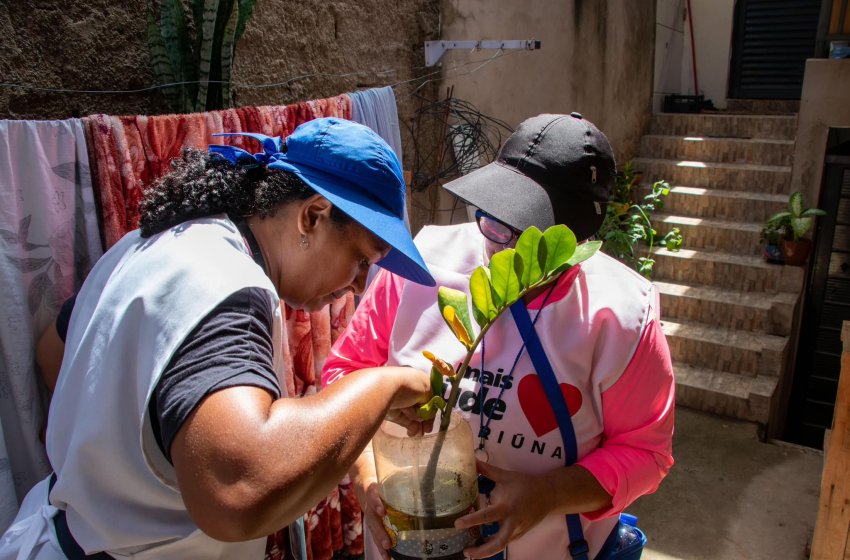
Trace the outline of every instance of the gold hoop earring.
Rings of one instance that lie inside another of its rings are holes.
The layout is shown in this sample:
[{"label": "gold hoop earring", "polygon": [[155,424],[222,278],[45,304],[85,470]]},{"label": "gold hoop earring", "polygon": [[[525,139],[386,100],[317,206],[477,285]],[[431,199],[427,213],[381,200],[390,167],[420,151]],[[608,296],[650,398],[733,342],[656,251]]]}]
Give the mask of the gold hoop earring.
[{"label": "gold hoop earring", "polygon": [[305,234],[301,234],[300,244],[300,248],[305,251],[309,248],[309,240]]}]

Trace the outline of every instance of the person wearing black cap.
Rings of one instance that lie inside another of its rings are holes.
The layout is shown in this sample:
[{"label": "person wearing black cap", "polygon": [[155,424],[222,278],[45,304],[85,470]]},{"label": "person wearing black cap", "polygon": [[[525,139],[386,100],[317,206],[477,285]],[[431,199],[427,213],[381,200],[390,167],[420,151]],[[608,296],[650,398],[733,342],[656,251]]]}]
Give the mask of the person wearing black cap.
[{"label": "person wearing black cap", "polygon": [[[599,251],[594,256],[525,298],[536,331],[568,405],[578,449],[578,463],[567,467],[559,427],[511,314],[505,313],[490,328],[470,364],[457,405],[476,433],[480,472],[496,482],[485,507],[458,520],[456,528],[499,522],[499,531],[482,544],[465,550],[466,557],[485,558],[506,547],[508,559],[609,558],[620,512],[638,497],[655,490],[672,465],[674,382],[669,350],[660,326],[658,294],[648,280]],[[424,228],[415,240],[438,284],[467,291],[470,274],[498,251],[514,245],[521,231],[533,225],[542,230],[559,223],[569,226],[580,243],[592,237],[602,224],[616,173],[613,152],[605,135],[578,113],[567,115],[540,115],[524,121],[506,142],[494,162],[445,185],[445,189],[476,209],[476,223]],[[421,352],[427,349],[456,365],[466,352],[446,327],[438,309],[436,288],[416,285],[383,270],[364,295],[346,331],[335,343],[322,376],[326,385],[361,367],[398,364],[429,367]],[[367,532],[377,544],[366,558],[387,558],[388,539],[380,521],[386,511],[378,495],[368,448],[350,473],[363,508]],[[580,521],[580,538],[571,540],[564,514]]]},{"label": "person wearing black cap", "polygon": [[370,265],[377,264],[414,282],[435,285],[404,223],[405,187],[399,162],[390,147],[366,126],[330,117],[304,123],[285,140],[247,133],[262,146],[257,154],[228,145],[210,146],[209,153],[191,150],[174,162],[172,171],[144,193],[140,229],[128,233],[98,261],[75,298],[62,363],[50,409],[45,447],[55,473],[35,486],[26,497],[15,521],[0,540],[0,559],[110,558],[128,556],[142,559],[263,558],[267,536],[291,523],[289,558],[306,558],[301,516],[336,486],[386,416],[417,434],[423,428],[414,411],[429,394],[429,375],[409,367],[380,368],[354,374],[349,382],[303,399],[286,399],[282,301],[295,310],[316,310],[348,293],[362,292]]}]

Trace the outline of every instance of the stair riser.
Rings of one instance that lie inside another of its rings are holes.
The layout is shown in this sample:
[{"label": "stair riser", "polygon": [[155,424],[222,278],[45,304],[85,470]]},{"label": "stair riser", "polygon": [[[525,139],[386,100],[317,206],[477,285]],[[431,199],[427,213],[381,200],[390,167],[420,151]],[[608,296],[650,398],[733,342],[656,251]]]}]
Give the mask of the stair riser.
[{"label": "stair riser", "polygon": [[762,248],[759,242],[759,235],[757,231],[730,229],[701,225],[679,224],[660,221],[653,221],[653,225],[660,238],[677,226],[683,236],[683,247],[690,249],[702,249],[717,250],[734,254],[757,256],[762,254]]},{"label": "stair riser", "polygon": [[641,144],[641,157],[691,161],[701,161],[719,163],[757,163],[761,165],[770,165],[791,166],[793,158],[793,144],[761,143],[742,141],[712,139],[706,138],[701,141],[693,141],[675,137],[643,136]]},{"label": "stair riser", "polygon": [[673,361],[687,363],[698,367],[751,377],[759,375],[776,376],[780,370],[785,353],[764,348],[759,351],[724,345],[709,341],[683,337],[673,334],[667,336],[667,340]]},{"label": "stair riser", "polygon": [[676,185],[737,191],[756,192],[774,194],[786,194],[790,192],[791,175],[789,171],[775,171],[709,167],[690,167],[668,163],[658,163],[637,159],[634,166],[643,173],[643,182],[649,182],[660,180],[665,180],[671,185]]},{"label": "stair riser", "polygon": [[654,277],[660,280],[708,285],[723,288],[735,289],[748,292],[795,292],[801,288],[803,268],[778,265],[768,265],[757,267],[744,264],[714,261],[710,260],[682,258],[679,254],[662,250],[654,254],[655,261]]},{"label": "stair riser", "polygon": [[790,114],[799,112],[800,100],[758,100],[736,99],[728,99],[726,109],[729,112],[741,112],[757,114]]},{"label": "stair riser", "polygon": [[767,424],[769,417],[769,402],[760,402],[761,398],[752,403],[746,399],[732,396],[723,393],[697,387],[692,387],[677,381],[676,388],[676,406],[682,406],[726,417]]},{"label": "stair riser", "polygon": [[794,140],[796,132],[796,117],[727,116],[705,115],[655,114],[652,119],[651,128],[651,134],[686,136],[752,138]]},{"label": "stair riser", "polygon": [[762,332],[780,336],[789,336],[793,315],[793,306],[776,304],[770,308],[756,308],[723,301],[707,300],[684,296],[661,293],[662,317],[679,322],[696,322],[733,330]]},{"label": "stair riser", "polygon": [[664,212],[681,216],[762,222],[785,207],[786,203],[769,201],[715,196],[710,191],[705,194],[687,194],[674,192],[664,198]]}]

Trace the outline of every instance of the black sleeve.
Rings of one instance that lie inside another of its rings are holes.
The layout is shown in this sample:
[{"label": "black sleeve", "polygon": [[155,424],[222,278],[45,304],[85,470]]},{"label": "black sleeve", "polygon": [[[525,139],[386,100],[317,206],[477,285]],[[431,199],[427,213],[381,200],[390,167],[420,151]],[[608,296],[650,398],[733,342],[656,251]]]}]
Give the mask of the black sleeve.
[{"label": "black sleeve", "polygon": [[261,288],[246,288],[231,295],[202,320],[177,350],[156,385],[149,408],[154,434],[166,458],[171,461],[170,448],[174,438],[185,421],[205,396],[219,390],[236,386],[255,386],[266,390],[275,398],[280,398],[280,387],[274,370],[272,332],[273,310],[267,294]]},{"label": "black sleeve", "polygon": [[71,315],[74,307],[77,294],[74,294],[63,303],[56,318],[56,328],[59,338],[65,343],[66,338]]}]

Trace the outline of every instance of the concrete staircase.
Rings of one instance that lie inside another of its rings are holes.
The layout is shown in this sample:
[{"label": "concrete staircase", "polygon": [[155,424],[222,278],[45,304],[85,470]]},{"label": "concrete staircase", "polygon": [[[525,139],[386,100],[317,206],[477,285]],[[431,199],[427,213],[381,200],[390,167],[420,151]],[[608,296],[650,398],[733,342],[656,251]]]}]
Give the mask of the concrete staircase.
[{"label": "concrete staircase", "polygon": [[644,185],[655,179],[666,179],[673,189],[652,221],[661,235],[678,226],[684,237],[683,247],[679,252],[657,251],[653,279],[661,294],[663,327],[672,353],[677,381],[677,403],[691,408],[766,424],[786,359],[792,322],[804,279],[803,268],[769,264],[762,259],[758,233],[763,220],[785,207],[790,191],[791,168],[797,115],[655,114],[650,133],[642,138],[640,157],[635,160],[635,169],[642,172]]}]

